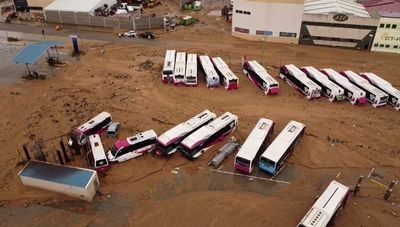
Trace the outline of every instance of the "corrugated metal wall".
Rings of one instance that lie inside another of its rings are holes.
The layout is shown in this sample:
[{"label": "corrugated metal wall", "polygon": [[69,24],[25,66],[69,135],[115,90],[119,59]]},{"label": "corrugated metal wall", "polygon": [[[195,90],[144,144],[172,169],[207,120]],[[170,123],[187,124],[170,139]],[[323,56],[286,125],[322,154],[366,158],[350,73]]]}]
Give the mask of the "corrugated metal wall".
[{"label": "corrugated metal wall", "polygon": [[44,10],[46,21],[49,23],[72,24],[73,25],[82,25],[102,27],[107,27],[125,29],[146,30],[151,29],[164,28],[164,17],[145,17],[138,19],[127,18],[111,17],[106,17],[92,16],[88,13],[77,12],[77,13],[65,11],[54,11]]}]

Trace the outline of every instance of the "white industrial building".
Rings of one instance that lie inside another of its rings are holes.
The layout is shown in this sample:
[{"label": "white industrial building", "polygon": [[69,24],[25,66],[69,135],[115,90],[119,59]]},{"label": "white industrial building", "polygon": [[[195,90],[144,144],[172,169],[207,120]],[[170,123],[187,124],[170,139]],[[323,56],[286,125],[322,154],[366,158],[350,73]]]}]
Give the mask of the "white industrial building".
[{"label": "white industrial building", "polygon": [[262,40],[266,39],[267,41],[289,43],[298,43],[300,29],[303,12],[304,0],[234,0],[233,3],[232,28],[232,36],[252,40]]},{"label": "white industrial building", "polygon": [[372,47],[370,51],[377,51],[382,52],[395,53],[400,54],[400,0],[370,0],[362,3],[367,10],[375,17],[379,18],[379,24],[377,28],[376,34],[374,38]]},{"label": "white industrial building", "polygon": [[360,4],[353,2],[350,0],[306,0],[304,4],[304,14],[302,19],[299,44],[317,45],[350,48],[362,50],[368,50],[371,48],[379,19],[371,17],[367,10]]}]

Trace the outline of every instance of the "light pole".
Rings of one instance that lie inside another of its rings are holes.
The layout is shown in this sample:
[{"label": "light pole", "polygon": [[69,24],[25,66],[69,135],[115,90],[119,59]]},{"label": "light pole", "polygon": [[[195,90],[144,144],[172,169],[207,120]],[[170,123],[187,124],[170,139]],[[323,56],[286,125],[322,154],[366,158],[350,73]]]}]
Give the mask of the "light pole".
[{"label": "light pole", "polygon": [[372,47],[373,39],[373,34],[369,34],[368,37],[369,35],[369,39],[368,50],[370,51]]}]

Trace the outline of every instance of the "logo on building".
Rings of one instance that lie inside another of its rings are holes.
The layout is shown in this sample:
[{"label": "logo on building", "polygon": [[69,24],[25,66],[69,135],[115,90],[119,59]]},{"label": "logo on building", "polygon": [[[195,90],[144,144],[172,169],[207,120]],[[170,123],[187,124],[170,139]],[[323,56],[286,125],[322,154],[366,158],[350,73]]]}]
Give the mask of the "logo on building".
[{"label": "logo on building", "polygon": [[333,16],[333,19],[339,22],[343,22],[348,20],[348,16],[344,14],[337,14]]},{"label": "logo on building", "polygon": [[387,33],[383,33],[380,37],[382,41],[393,41],[400,42],[400,36],[392,36]]}]

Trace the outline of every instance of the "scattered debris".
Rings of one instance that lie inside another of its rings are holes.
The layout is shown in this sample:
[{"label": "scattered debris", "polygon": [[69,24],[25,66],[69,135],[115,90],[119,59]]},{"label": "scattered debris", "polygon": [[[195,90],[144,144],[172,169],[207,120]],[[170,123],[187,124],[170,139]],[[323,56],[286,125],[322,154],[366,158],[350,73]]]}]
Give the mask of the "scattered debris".
[{"label": "scattered debris", "polygon": [[154,64],[152,61],[148,60],[144,62],[139,65],[140,67],[146,70],[147,70],[152,68]]},{"label": "scattered debris", "polygon": [[16,92],[12,91],[11,90],[10,95],[14,95],[17,96],[22,94],[20,92]]}]

